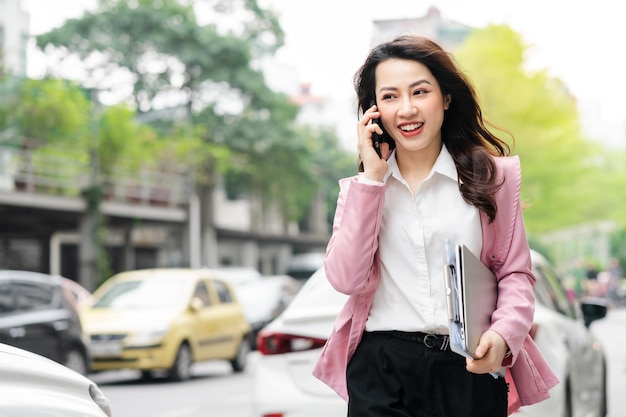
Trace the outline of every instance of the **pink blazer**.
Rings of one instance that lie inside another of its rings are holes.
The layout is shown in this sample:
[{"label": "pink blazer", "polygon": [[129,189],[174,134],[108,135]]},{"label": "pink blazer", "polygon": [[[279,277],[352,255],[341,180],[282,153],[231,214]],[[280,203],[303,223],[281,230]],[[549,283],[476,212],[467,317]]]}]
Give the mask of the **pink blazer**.
[{"label": "pink blazer", "polygon": [[[504,184],[496,194],[497,212],[496,219],[490,224],[486,215],[481,212],[481,222],[483,235],[482,262],[494,272],[498,280],[498,303],[492,318],[491,329],[499,333],[507,343],[512,355],[504,360],[503,365],[508,368],[507,381],[510,385],[509,396],[509,415],[521,406],[537,403],[549,397],[549,389],[556,385],[559,381],[529,335],[534,315],[534,276],[531,269],[531,259],[524,224],[520,199],[521,171],[519,157],[494,157],[500,179],[504,178]],[[361,338],[380,276],[380,266],[378,256],[378,235],[386,187],[374,186],[358,182],[356,176],[340,180],[340,189],[334,221],[333,232],[326,251],[325,269],[329,282],[336,290],[350,296],[335,322],[334,328],[313,370],[313,375],[328,385],[347,402],[346,368]]]}]

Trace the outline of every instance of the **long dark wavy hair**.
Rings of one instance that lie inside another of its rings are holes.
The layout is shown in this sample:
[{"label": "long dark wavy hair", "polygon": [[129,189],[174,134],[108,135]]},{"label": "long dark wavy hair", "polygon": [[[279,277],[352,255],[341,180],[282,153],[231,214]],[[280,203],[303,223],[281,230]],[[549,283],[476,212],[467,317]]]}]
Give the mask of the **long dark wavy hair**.
[{"label": "long dark wavy hair", "polygon": [[[405,35],[374,47],[363,64],[354,76],[354,87],[357,94],[359,115],[366,111],[375,99],[375,74],[378,64],[391,58],[417,61],[427,67],[439,83],[443,96],[450,95],[451,103],[445,113],[442,128],[442,140],[453,158],[459,177],[459,186],[462,196],[467,203],[475,206],[486,213],[492,222],[495,217],[497,209],[494,195],[502,184],[497,182],[495,162],[491,156],[507,156],[510,152],[509,146],[486,128],[475,90],[469,78],[461,71],[452,55],[431,39],[425,37]],[[394,148],[396,143],[386,132],[380,137]],[[362,163],[359,158],[359,170],[362,171]]]}]

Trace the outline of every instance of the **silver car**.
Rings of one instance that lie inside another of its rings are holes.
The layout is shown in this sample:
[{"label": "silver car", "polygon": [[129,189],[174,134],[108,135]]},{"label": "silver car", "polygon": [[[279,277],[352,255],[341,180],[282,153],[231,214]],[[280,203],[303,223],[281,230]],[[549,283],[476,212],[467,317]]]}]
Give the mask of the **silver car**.
[{"label": "silver car", "polygon": [[96,384],[86,377],[52,360],[25,350],[0,343],[0,415],[15,417],[47,417],[52,416],[75,417],[111,417],[111,411],[110,402]]},{"label": "silver car", "polygon": [[[333,326],[335,318],[346,300],[346,296],[335,291],[328,282],[321,268],[307,282],[284,312],[260,332],[258,339],[259,358],[254,371],[253,396],[253,417],[345,417],[347,409],[346,404],[329,388],[311,375],[314,364]],[[561,381],[551,392],[551,398],[538,404],[520,409],[514,416],[553,417],[604,417],[606,413],[606,363],[602,346],[588,329],[590,323],[605,316],[608,308],[601,299],[582,303],[572,302],[567,296],[557,275],[545,258],[533,251],[533,266],[537,279],[535,290],[537,304],[531,335]]]}]

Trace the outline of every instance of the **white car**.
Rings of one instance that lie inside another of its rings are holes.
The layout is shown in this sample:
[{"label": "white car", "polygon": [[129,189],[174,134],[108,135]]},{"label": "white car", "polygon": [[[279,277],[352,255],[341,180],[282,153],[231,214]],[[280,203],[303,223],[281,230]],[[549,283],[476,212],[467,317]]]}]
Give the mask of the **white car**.
[{"label": "white car", "polygon": [[275,275],[273,276],[267,276],[249,283],[235,287],[238,299],[244,310],[245,315],[251,326],[252,330],[252,335],[254,339],[252,345],[253,349],[256,349],[256,338],[260,330],[274,319],[288,306],[302,286],[301,282],[287,275]]},{"label": "white car", "polygon": [[231,283],[236,291],[237,298],[252,329],[251,342],[251,347],[256,350],[256,339],[260,330],[280,314],[292,300],[302,286],[301,281],[288,275],[263,275],[255,269],[244,267],[221,267],[209,269],[217,276]]},{"label": "white car", "polygon": [[[335,291],[330,285],[321,268],[307,282],[284,312],[260,332],[258,339],[258,349],[260,353],[254,372],[252,403],[253,417],[345,417],[347,410],[346,403],[324,384],[312,376],[312,369],[328,336],[332,330],[335,319],[347,297]],[[557,276],[544,258],[533,250],[533,263],[537,281],[535,288],[537,303],[532,335],[538,346],[562,382],[551,390],[551,398],[538,404],[520,409],[514,416],[553,417],[557,416],[574,417],[604,417],[606,413],[606,366],[604,354],[601,346],[588,329],[588,325],[594,320],[604,318],[608,308],[601,302],[583,303],[582,307],[568,299]]]},{"label": "white car", "polygon": [[45,417],[52,416],[75,417],[112,417],[110,403],[96,384],[84,376],[54,361],[28,351],[0,343],[0,415],[15,417]]}]

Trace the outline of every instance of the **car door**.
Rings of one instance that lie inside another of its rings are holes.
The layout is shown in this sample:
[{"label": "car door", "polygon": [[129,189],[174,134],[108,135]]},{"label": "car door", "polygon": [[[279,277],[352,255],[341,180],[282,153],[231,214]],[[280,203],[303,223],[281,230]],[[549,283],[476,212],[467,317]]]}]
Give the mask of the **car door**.
[{"label": "car door", "polygon": [[208,286],[205,280],[200,279],[196,282],[193,294],[193,306],[191,310],[193,317],[193,329],[192,334],[196,360],[205,360],[214,357],[213,350],[213,345],[215,344],[216,332],[214,322],[213,306],[214,302],[211,298]]},{"label": "car door", "polygon": [[553,330],[561,333],[569,353],[568,363],[569,377],[575,404],[585,404],[593,409],[599,409],[591,403],[600,401],[604,370],[603,354],[593,335],[585,325],[579,307],[568,298],[559,278],[555,271],[548,265],[536,265],[538,284],[537,295],[540,300],[542,292],[551,300],[544,300],[544,304],[550,302],[555,311],[559,313],[563,319],[561,328]]},{"label": "car door", "polygon": [[237,349],[240,338],[242,323],[246,323],[242,311],[237,303],[232,289],[221,280],[213,279],[209,280],[212,296],[215,301],[213,308],[213,321],[211,325],[215,333],[215,342],[213,345],[215,357],[227,358],[233,356]]},{"label": "car door", "polygon": [[9,280],[0,284],[0,299],[2,300],[0,322],[0,341],[47,357],[57,361],[62,361],[62,354],[60,333],[68,327],[68,318],[64,311],[56,307],[60,294],[57,287],[51,284],[18,280]]}]

